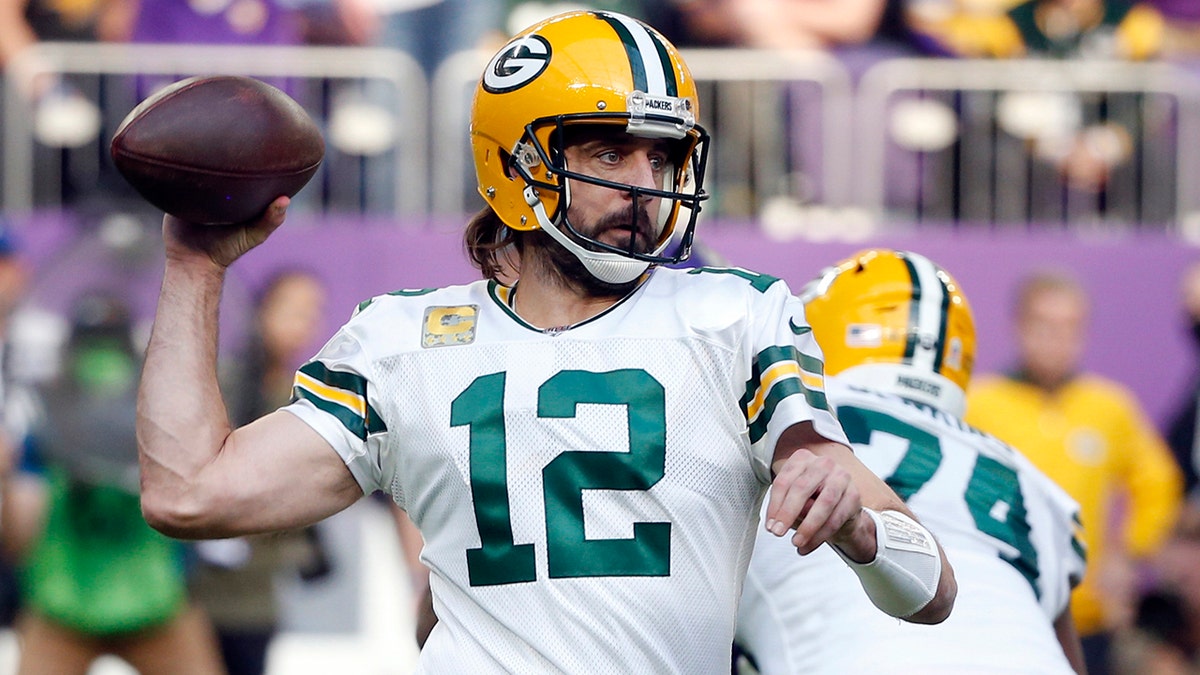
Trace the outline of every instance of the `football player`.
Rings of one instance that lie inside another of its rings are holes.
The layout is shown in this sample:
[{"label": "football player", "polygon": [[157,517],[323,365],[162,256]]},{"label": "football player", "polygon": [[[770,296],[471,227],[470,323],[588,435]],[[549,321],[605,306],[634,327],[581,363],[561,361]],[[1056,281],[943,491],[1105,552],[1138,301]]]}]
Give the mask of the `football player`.
[{"label": "football player", "polygon": [[969,303],[952,277],[925,257],[911,252],[876,249],[860,252],[825,271],[804,289],[805,313],[825,357],[826,393],[854,449],[855,455],[890,485],[939,539],[953,565],[960,591],[953,615],[939,626],[918,626],[893,620],[871,605],[853,574],[829,546],[802,557],[773,537],[759,536],[744,588],[737,633],[738,644],[764,674],[807,673],[1084,673],[1081,649],[1068,606],[1070,589],[1081,580],[1085,555],[1077,537],[1078,505],[1014,449],[960,421],[975,354],[975,328]]},{"label": "football player", "polygon": [[[767,487],[766,528],[804,554],[830,541],[856,562],[870,594],[893,613],[921,623],[945,620],[955,596],[954,574],[934,540],[894,492],[855,459],[824,398],[821,360],[797,299],[780,280],[738,269],[671,269],[665,266],[686,257],[700,204],[708,136],[699,123],[696,84],[674,47],[647,25],[612,12],[574,12],[550,18],[513,38],[487,65],[475,94],[470,132],[484,210],[466,227],[466,250],[487,278],[468,285],[387,293],[360,304],[354,315],[296,375],[293,403],[241,428],[231,430],[213,377],[219,293],[226,268],[281,224],[287,202],[280,198],[260,221],[237,227],[205,227],[165,218],[166,269],[139,402],[144,510],[149,521],[171,535],[212,537],[303,526],[346,508],[369,492],[383,491],[402,507],[421,530],[437,622],[420,653],[424,672],[724,673],[728,668],[741,585]],[[668,248],[678,227],[682,245]]]}]

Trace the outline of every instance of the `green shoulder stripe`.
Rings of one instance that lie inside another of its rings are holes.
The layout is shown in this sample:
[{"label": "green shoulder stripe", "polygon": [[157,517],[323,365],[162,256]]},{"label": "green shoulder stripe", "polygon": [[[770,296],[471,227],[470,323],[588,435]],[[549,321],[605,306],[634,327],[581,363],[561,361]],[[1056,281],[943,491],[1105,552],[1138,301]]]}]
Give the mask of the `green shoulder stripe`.
[{"label": "green shoulder stripe", "polygon": [[325,391],[297,384],[293,389],[293,400],[306,399],[319,409],[334,416],[354,435],[365,441],[369,435],[384,432],[387,428],[381,416],[367,401],[367,380],[357,374],[331,370],[319,362],[313,361],[302,365],[299,371],[323,385]]},{"label": "green shoulder stripe", "polygon": [[[775,410],[781,401],[795,394],[803,395],[809,406],[815,409],[829,411],[829,405],[824,392],[806,387],[797,372],[775,377],[771,382],[764,383],[761,376],[776,365],[791,361],[800,370],[816,375],[823,374],[823,365],[820,360],[801,353],[791,345],[769,347],[757,355],[752,366],[751,376],[746,383],[746,390],[739,404],[748,421],[751,442],[756,442],[764,436]],[[751,406],[765,386],[767,388],[760,408],[752,420]]]},{"label": "green shoulder stripe", "polygon": [[734,267],[700,267],[687,270],[689,274],[700,274],[704,273],[733,275],[745,279],[750,283],[751,287],[760,292],[765,292],[780,279],[770,275],[758,273],[743,269]]}]

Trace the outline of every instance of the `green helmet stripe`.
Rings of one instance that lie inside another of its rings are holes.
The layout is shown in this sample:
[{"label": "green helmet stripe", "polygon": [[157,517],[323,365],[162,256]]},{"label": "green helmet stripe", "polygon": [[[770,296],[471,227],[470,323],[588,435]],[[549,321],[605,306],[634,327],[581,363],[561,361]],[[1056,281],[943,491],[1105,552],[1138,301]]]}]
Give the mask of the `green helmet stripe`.
[{"label": "green helmet stripe", "polygon": [[[947,329],[947,319],[951,295],[943,275],[932,262],[920,255],[908,253],[902,256],[911,280],[912,290],[908,335],[903,362],[926,368],[936,373],[941,372]],[[936,335],[933,345],[922,345],[922,337]]]},{"label": "green helmet stripe", "polygon": [[653,33],[648,31],[650,37],[658,55],[659,61],[663,67],[665,83],[666,95],[674,97],[678,96],[678,85],[675,72],[668,52],[666,46],[659,36]]},{"label": "green helmet stripe", "polygon": [[677,96],[678,86],[668,53],[660,38],[640,23],[622,16],[603,12],[595,12],[594,15],[609,24],[618,35],[626,51],[630,64],[634,90],[660,96]]}]

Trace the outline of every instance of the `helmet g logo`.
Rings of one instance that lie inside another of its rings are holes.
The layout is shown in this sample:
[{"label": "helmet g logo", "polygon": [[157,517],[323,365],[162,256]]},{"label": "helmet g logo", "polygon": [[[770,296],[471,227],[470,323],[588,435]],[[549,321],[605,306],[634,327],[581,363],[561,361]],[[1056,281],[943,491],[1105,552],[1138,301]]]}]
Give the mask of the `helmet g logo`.
[{"label": "helmet g logo", "polygon": [[548,65],[551,57],[551,47],[545,39],[534,34],[513,41],[493,57],[484,72],[482,83],[483,88],[490,93],[503,93],[515,90],[529,83],[544,71]]}]

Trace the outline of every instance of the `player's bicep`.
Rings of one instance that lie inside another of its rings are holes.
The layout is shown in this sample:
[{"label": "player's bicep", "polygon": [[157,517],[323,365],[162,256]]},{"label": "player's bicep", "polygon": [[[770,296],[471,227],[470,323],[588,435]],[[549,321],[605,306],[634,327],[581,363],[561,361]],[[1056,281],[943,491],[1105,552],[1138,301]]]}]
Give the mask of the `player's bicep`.
[{"label": "player's bicep", "polygon": [[[205,471],[203,482],[213,488],[207,491],[214,496],[212,525],[226,536],[261,531],[288,529],[314,523],[346,508],[363,496],[362,490],[339,455],[325,439],[301,419],[287,412],[276,411],[232,432],[217,457]],[[245,532],[234,532],[226,528],[236,526]]]}]

